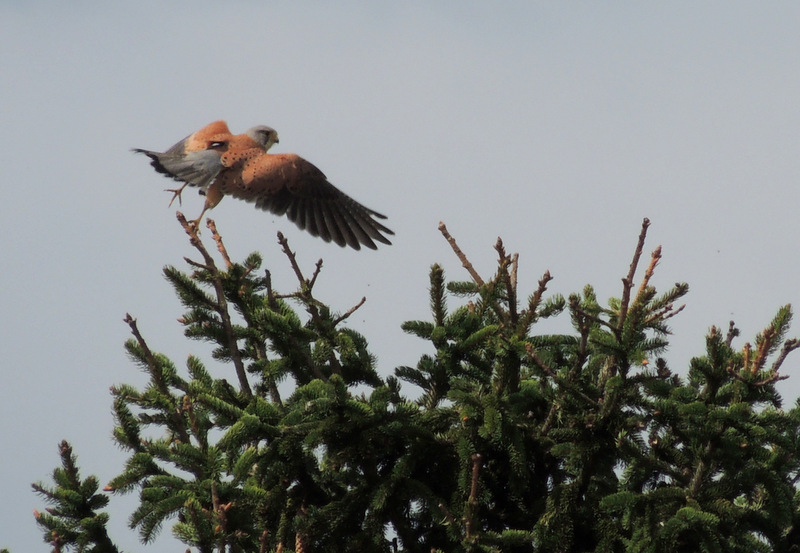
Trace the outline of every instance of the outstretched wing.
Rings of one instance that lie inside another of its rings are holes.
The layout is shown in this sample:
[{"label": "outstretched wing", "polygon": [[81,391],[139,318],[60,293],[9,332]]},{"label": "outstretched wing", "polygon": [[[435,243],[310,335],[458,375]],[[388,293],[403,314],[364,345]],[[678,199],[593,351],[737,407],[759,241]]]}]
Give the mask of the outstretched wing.
[{"label": "outstretched wing", "polygon": [[391,245],[385,235],[394,235],[392,231],[376,220],[387,217],[362,205],[335,187],[316,166],[294,154],[268,154],[253,148],[241,150],[232,147],[221,156],[222,164],[229,168],[220,172],[219,180],[223,193],[254,203],[257,207],[279,215],[285,215],[301,229],[328,242],[332,241],[341,246],[347,245],[357,250],[363,245],[372,249],[377,249],[375,241]]}]

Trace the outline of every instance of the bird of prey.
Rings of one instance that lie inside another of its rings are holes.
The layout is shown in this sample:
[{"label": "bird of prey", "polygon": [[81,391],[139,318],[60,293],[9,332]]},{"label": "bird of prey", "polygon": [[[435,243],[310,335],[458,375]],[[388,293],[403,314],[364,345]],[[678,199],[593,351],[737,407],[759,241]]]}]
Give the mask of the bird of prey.
[{"label": "bird of prey", "polygon": [[376,250],[376,242],[391,244],[385,235],[394,235],[392,231],[376,220],[385,216],[362,205],[335,187],[317,167],[295,154],[269,154],[268,150],[278,141],[277,131],[267,126],[253,127],[243,134],[233,136],[224,121],[216,121],[187,137],[163,153],[140,149],[133,150],[147,155],[156,171],[185,184],[180,188],[173,191],[173,200],[179,196],[185,186],[197,186],[206,197],[204,208],[193,224],[197,225],[206,211],[216,206],[226,194],[253,203],[259,208],[280,215],[285,215],[301,229],[328,242],[332,241],[341,246],[346,245],[358,250],[362,245]]}]

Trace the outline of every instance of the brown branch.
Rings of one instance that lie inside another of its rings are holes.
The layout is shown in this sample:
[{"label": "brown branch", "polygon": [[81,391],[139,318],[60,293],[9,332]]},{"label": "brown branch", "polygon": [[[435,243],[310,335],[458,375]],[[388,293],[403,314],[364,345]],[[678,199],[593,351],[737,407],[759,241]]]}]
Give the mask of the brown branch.
[{"label": "brown branch", "polygon": [[623,285],[623,291],[618,323],[617,331],[621,331],[624,325],[630,301],[630,295],[633,285],[633,281],[639,260],[642,254],[647,232],[650,222],[648,218],[643,218],[642,227],[635,252],[631,263],[627,277],[622,279]]},{"label": "brown branch", "polygon": [[439,502],[437,506],[442,512],[445,518],[450,525],[456,525],[457,523],[455,518],[443,502]]},{"label": "brown branch", "polygon": [[366,297],[362,297],[362,298],[356,305],[351,308],[345,313],[333,321],[333,326],[335,327],[341,322],[349,317],[366,302]]},{"label": "brown branch", "polygon": [[283,253],[287,256],[298,280],[303,288],[308,287],[309,281],[305,279],[299,266],[296,259],[295,253],[291,251],[288,241],[282,233],[279,230],[277,233],[278,241],[282,248]]},{"label": "brown branch", "polygon": [[315,283],[323,265],[323,260],[320,258],[316,263],[314,272],[311,278],[308,283],[308,288],[310,292],[311,288],[312,290]]},{"label": "brown branch", "polygon": [[526,351],[529,356],[540,369],[548,376],[555,377],[555,371],[540,358],[534,349],[532,344],[528,343],[525,343],[525,347]]},{"label": "brown branch", "polygon": [[451,236],[443,222],[440,222],[438,228],[449,244],[461,262],[463,267],[469,272],[475,283],[482,287],[485,284],[483,280],[457,244],[455,239]]},{"label": "brown branch", "polygon": [[546,418],[540,430],[541,436],[546,436],[555,420],[558,410],[558,406],[556,402],[553,402]]},{"label": "brown branch", "polygon": [[[779,375],[776,370],[772,370],[764,379],[757,381],[750,380],[742,376],[734,369],[732,365],[728,365],[726,368],[726,372],[732,376],[736,380],[755,387],[762,387],[768,384],[789,378],[789,375]],[[750,372],[751,376],[755,374],[754,372]]]},{"label": "brown branch", "polygon": [[676,309],[674,307],[671,303],[656,312],[645,320],[645,325],[649,325],[654,322],[659,321],[663,322],[675,316],[683,311],[686,306],[685,303]]},{"label": "brown branch", "polygon": [[222,256],[226,264],[226,268],[230,270],[232,263],[225,246],[224,245],[222,238],[218,232],[214,220],[207,218],[207,227],[211,230],[213,238],[217,245],[218,250]]},{"label": "brown branch", "polygon": [[268,540],[269,534],[265,529],[259,537],[259,553],[267,553]]},{"label": "brown branch", "polygon": [[753,374],[762,369],[766,361],[769,351],[771,348],[777,333],[774,328],[775,327],[770,326],[763,331],[761,340],[758,346],[756,355],[753,366],[750,369]]},{"label": "brown branch", "polygon": [[472,472],[470,494],[468,500],[465,516],[465,531],[467,539],[472,539],[473,535],[473,529],[475,520],[475,512],[478,502],[477,498],[479,483],[479,476],[482,457],[480,454],[476,453],[471,456],[472,464]]},{"label": "brown branch", "polygon": [[128,324],[137,342],[144,352],[147,361],[154,379],[161,389],[163,386],[162,372],[158,367],[155,357],[138,329],[137,320],[128,313],[127,312],[123,321]]},{"label": "brown branch", "polygon": [[194,267],[205,270],[209,271],[212,269],[211,268],[201,263],[194,261],[188,257],[184,256],[184,261],[188,264]]},{"label": "brown branch", "polygon": [[[516,327],[518,321],[517,302],[517,284],[516,263],[518,259],[518,253],[511,257],[507,255],[502,239],[498,237],[495,247],[499,257],[498,264],[498,278],[502,278],[505,282],[506,286],[506,298],[508,305],[507,311],[502,310],[498,310],[498,314],[505,320],[508,319],[512,327]],[[511,269],[509,272],[509,265]]]},{"label": "brown branch", "polygon": [[771,368],[771,372],[777,373],[780,368],[788,355],[790,353],[799,347],[800,347],[800,340],[796,339],[791,339],[786,341],[783,345],[780,353],[778,357]]},{"label": "brown branch", "polygon": [[517,293],[518,289],[518,265],[519,255],[517,251],[512,255],[511,262],[511,267],[509,287],[513,292],[513,303],[511,298],[509,298],[509,303],[512,307],[513,310],[512,315],[512,320],[516,326],[518,318],[517,309],[517,301],[518,297]]},{"label": "brown branch", "polygon": [[729,347],[731,347],[733,339],[739,335],[739,330],[735,327],[735,323],[731,320],[729,323],[729,328],[726,337],[725,344]]},{"label": "brown branch", "polygon": [[655,268],[662,256],[662,247],[659,245],[651,254],[651,260],[649,265],[646,271],[636,295],[637,298],[641,296],[648,285],[650,280],[654,273]]},{"label": "brown branch", "polygon": [[205,263],[213,277],[213,282],[217,298],[216,311],[220,316],[227,339],[228,347],[242,392],[248,396],[252,396],[252,391],[249,384],[244,366],[238,347],[238,343],[233,331],[233,327],[228,308],[221,276],[213,259],[200,240],[195,225],[189,223],[179,210],[175,215],[189,237],[191,245],[195,247],[203,256]]}]

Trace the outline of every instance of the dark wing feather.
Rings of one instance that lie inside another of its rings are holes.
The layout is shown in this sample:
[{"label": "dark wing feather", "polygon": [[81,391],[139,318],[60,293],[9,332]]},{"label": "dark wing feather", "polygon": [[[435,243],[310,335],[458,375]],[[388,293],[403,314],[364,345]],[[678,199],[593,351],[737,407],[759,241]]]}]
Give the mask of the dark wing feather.
[{"label": "dark wing feather", "polygon": [[249,156],[238,154],[236,163],[220,172],[223,193],[254,203],[257,207],[279,215],[285,215],[300,228],[328,242],[332,241],[341,246],[347,245],[358,250],[362,245],[372,249],[377,249],[375,241],[391,245],[385,235],[394,235],[392,231],[376,220],[387,217],[362,205],[331,184],[320,170],[309,162],[293,154],[267,154],[262,151]]}]

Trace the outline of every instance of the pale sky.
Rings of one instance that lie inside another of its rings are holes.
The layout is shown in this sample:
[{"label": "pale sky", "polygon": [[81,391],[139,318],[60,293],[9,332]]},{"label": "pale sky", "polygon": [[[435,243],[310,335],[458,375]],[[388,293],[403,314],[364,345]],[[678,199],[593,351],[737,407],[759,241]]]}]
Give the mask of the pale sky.
[{"label": "pale sky", "polygon": [[[350,323],[366,335],[384,376],[400,365],[414,365],[427,345],[399,330],[403,320],[428,318],[428,268],[439,261],[450,279],[468,279],[436,227],[443,220],[481,273],[488,277],[494,267],[496,237],[502,236],[509,251],[520,253],[520,287],[527,296],[546,269],[555,276],[548,290],[566,295],[592,283],[602,300],[619,295],[643,217],[652,219],[647,252],[662,244],[664,257],[653,282],[663,290],[678,280],[690,283],[686,310],[673,320],[674,344],[666,356],[673,370],[685,373],[690,358],[703,352],[705,331],[734,319],[742,330],[741,348],[786,303],[800,304],[797,199],[800,116],[800,4],[795,2],[505,2],[338,2],[25,2],[0,2],[0,160],[2,164],[0,307],[0,445],[0,545],[18,553],[47,551],[31,512],[46,505],[30,490],[30,481],[46,480],[58,464],[57,443],[66,438],[74,445],[84,475],[97,474],[103,484],[120,471],[124,457],[111,441],[111,385],[146,381],[122,350],[130,331],[121,319],[130,311],[151,346],[182,366],[188,353],[211,359],[208,344],[186,341],[176,320],[184,312],[160,272],[166,263],[184,268],[183,256],[197,257],[167,205],[172,182],[156,174],[130,147],[163,149],[215,119],[226,119],[235,134],[260,123],[277,128],[281,140],[274,152],[296,152],[322,169],[333,183],[367,206],[388,215],[395,245],[374,251],[348,251],[303,234],[290,223],[228,197],[212,213],[234,259],[260,250],[279,290],[290,292],[296,283],[274,237],[282,229],[308,272],[321,256],[325,265],[317,287],[317,296],[342,312],[368,297]],[[125,551],[145,550],[125,524],[136,500],[112,499],[112,536]],[[800,392],[800,354],[783,365],[792,378],[779,385],[788,402]],[[187,192],[182,211],[192,218],[201,212],[202,198]],[[168,527],[152,550],[176,550]],[[229,368],[208,361],[219,377]]]}]

